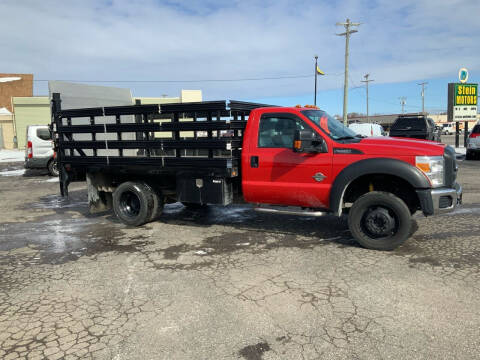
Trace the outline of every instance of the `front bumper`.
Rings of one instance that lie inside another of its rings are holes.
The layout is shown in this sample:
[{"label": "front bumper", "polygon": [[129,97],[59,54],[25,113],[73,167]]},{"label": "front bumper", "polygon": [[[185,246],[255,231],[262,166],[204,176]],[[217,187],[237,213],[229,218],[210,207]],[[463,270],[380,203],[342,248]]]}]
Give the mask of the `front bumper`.
[{"label": "front bumper", "polygon": [[454,210],[458,205],[462,203],[462,199],[463,191],[461,186],[456,182],[452,188],[441,188],[422,190],[417,190],[417,194],[419,198],[422,210],[425,216],[446,213]]}]

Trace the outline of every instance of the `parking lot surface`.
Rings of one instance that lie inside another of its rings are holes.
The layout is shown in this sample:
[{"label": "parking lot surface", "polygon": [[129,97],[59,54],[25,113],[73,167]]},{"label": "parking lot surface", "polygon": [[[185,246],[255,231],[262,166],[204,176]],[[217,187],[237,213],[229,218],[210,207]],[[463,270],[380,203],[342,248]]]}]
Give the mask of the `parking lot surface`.
[{"label": "parking lot surface", "polygon": [[416,231],[402,247],[392,252],[370,251],[357,246],[349,234],[346,219],[265,215],[254,212],[250,206],[212,207],[192,212],[179,204],[168,205],[160,220],[139,228],[129,228],[118,222],[112,214],[92,215],[88,213],[84,183],[71,184],[69,200],[60,198],[56,180],[40,174],[25,174],[21,164],[0,163],[0,359],[59,359],[306,359],[478,359],[480,346],[480,200],[479,161],[460,161],[459,181],[464,186],[464,205],[453,213],[428,218],[415,214]]}]

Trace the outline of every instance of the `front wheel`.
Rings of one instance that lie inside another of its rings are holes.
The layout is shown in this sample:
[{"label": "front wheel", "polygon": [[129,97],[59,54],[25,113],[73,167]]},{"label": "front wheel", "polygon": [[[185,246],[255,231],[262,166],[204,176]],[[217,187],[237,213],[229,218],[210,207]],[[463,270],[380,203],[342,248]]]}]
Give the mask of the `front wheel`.
[{"label": "front wheel", "polygon": [[365,194],[358,198],[353,204],[349,212],[348,222],[350,231],[359,244],[368,249],[381,250],[387,251],[395,249],[406,241],[410,234],[411,228],[411,213],[405,202],[391,193],[374,191]]}]

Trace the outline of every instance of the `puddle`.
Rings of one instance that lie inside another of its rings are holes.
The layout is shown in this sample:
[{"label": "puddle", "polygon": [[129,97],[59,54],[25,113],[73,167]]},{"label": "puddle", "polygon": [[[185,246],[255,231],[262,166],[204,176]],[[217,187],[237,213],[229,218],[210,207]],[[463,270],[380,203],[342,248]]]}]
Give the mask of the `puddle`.
[{"label": "puddle", "polygon": [[[56,194],[52,195],[48,195],[40,198],[40,201],[38,202],[28,204],[25,208],[44,209],[62,209],[73,208],[77,207],[80,208],[85,208],[86,213],[88,210],[88,206],[87,195],[85,191],[79,191],[75,192],[71,192],[68,198]],[[53,178],[57,179],[58,182],[58,178]]]},{"label": "puddle", "polygon": [[263,342],[254,345],[250,345],[243,348],[239,351],[239,355],[248,360],[262,360],[263,358],[263,354],[266,352],[271,350],[270,346],[267,342]]},{"label": "puddle", "polygon": [[[125,244],[120,243],[124,238],[123,225],[112,222],[104,216],[97,216],[89,215],[85,191],[74,191],[69,198],[63,198],[58,195],[50,195],[42,197],[38,202],[25,205],[25,208],[44,209],[55,209],[56,214],[44,216],[38,220],[25,223],[8,223],[0,224],[0,261],[34,263],[61,264],[66,262],[78,260],[81,256],[89,256],[104,252],[129,252],[140,251],[148,242],[142,238],[128,240]],[[12,255],[13,250],[27,248],[38,254],[33,260]],[[70,216],[71,211],[79,212],[80,216],[74,217]]]}]

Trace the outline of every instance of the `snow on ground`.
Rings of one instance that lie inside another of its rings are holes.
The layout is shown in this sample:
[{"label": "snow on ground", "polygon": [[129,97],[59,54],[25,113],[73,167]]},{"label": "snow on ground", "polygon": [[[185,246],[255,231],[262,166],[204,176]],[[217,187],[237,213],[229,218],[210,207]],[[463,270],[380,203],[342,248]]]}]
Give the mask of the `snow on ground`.
[{"label": "snow on ground", "polygon": [[25,169],[20,169],[18,170],[8,170],[0,171],[0,176],[21,176],[25,173]]},{"label": "snow on ground", "polygon": [[25,158],[25,152],[22,150],[0,150],[0,162],[23,162]]}]

